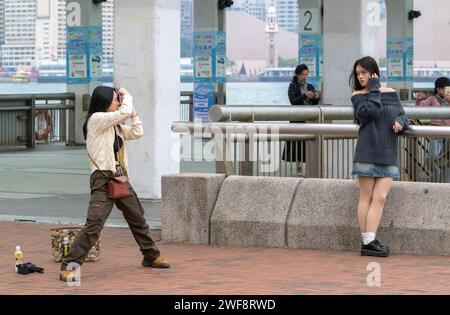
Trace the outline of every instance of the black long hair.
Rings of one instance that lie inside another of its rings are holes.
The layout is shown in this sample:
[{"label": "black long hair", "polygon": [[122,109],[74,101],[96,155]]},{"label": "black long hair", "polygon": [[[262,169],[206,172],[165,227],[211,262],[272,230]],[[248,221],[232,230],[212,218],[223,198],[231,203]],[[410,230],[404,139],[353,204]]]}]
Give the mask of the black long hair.
[{"label": "black long hair", "polygon": [[[365,56],[355,61],[352,72],[349,79],[349,84],[352,89],[356,91],[359,91],[365,89],[361,85],[357,77],[356,69],[358,65],[365,69],[366,70],[371,74],[377,74],[378,77],[380,77],[380,73],[378,64],[374,58],[369,56]],[[354,108],[354,122],[359,125],[360,123],[358,119],[356,117],[356,111]]]},{"label": "black long hair", "polygon": [[304,71],[309,71],[308,67],[304,64],[301,64],[297,66],[295,70],[295,74],[292,79],[292,83],[293,82],[297,81],[297,77],[296,76],[300,74]]},{"label": "black long hair", "polygon": [[356,69],[358,65],[365,69],[366,70],[371,74],[377,74],[378,77],[380,77],[380,73],[378,65],[376,61],[373,57],[367,56],[362,58],[355,61],[352,72],[349,79],[349,83],[352,89],[358,91],[363,89],[357,78]]},{"label": "black long hair", "polygon": [[109,87],[105,86],[99,86],[94,89],[90,101],[90,105],[88,111],[85,121],[83,125],[83,132],[85,141],[87,137],[87,126],[89,118],[96,112],[106,112],[113,100],[114,92],[114,88]]}]

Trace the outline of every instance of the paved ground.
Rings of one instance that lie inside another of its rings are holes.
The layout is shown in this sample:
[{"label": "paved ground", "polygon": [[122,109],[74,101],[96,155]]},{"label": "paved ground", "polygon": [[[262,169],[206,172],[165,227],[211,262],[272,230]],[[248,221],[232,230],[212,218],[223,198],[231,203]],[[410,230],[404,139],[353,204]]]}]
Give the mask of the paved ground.
[{"label": "paved ground", "polygon": [[[158,270],[140,266],[141,257],[131,233],[125,228],[106,228],[102,235],[102,247],[99,261],[84,263],[81,272],[81,287],[70,287],[57,279],[59,264],[51,260],[49,231],[54,225],[40,223],[0,222],[0,294],[159,294],[176,295],[183,294],[194,295],[215,294],[219,295],[242,294],[267,295],[292,294],[450,294],[450,257],[406,256],[394,255],[386,259],[361,257],[355,252],[299,250],[261,248],[218,247],[170,243],[163,241],[157,242],[163,254],[173,265],[170,269]],[[46,269],[44,274],[21,275],[14,273],[14,264],[13,253],[16,245],[22,246],[26,260]],[[374,269],[366,270],[371,263],[378,263],[380,268],[380,286],[368,286],[367,281]],[[157,230],[153,235],[156,241],[160,238]]]},{"label": "paved ground", "polygon": [[[85,147],[67,147],[62,144],[55,143],[50,145],[39,145],[33,150],[23,149],[0,151],[0,172],[2,176],[0,183],[0,221],[30,220],[40,222],[63,224],[84,224],[89,198],[89,178],[90,174]],[[160,200],[141,199],[146,212],[146,217],[150,226],[154,228],[159,228],[161,207]],[[127,226],[120,210],[114,209],[106,224],[112,226]]]},{"label": "paved ground", "polygon": [[[215,294],[253,294],[257,295],[290,294],[450,294],[450,257],[406,256],[393,255],[387,259],[362,258],[355,252],[293,250],[289,249],[218,247],[157,242],[163,254],[170,262],[173,267],[167,270],[148,269],[140,266],[141,257],[134,240],[124,221],[118,209],[113,212],[102,235],[102,250],[99,262],[83,264],[80,287],[70,287],[57,279],[59,264],[51,261],[50,228],[74,223],[83,224],[89,197],[87,158],[83,147],[66,147],[59,145],[39,146],[36,150],[0,151],[0,169],[2,176],[0,183],[0,294],[185,294],[192,295]],[[21,245],[24,251],[25,259],[45,268],[45,274],[18,275],[14,271],[13,251],[16,245]],[[154,240],[160,240],[160,200],[142,200],[146,211],[146,217],[153,230]],[[181,171],[191,171],[206,165],[183,163]],[[13,222],[16,220],[32,220],[46,223]]]}]

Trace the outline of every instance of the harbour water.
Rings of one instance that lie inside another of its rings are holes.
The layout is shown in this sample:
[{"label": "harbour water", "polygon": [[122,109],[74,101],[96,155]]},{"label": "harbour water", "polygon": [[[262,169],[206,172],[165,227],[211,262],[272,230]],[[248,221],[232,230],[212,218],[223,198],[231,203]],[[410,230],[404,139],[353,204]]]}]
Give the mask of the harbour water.
[{"label": "harbour water", "polygon": [[[226,86],[227,104],[234,105],[290,105],[287,93],[289,82],[228,82]],[[63,83],[0,83],[0,94],[42,93],[63,93],[67,91],[67,86]],[[192,91],[193,87],[193,83],[181,83],[181,91]],[[433,87],[433,83],[415,83],[414,87],[421,88],[429,88]],[[105,85],[112,85],[112,83],[106,83]]]}]

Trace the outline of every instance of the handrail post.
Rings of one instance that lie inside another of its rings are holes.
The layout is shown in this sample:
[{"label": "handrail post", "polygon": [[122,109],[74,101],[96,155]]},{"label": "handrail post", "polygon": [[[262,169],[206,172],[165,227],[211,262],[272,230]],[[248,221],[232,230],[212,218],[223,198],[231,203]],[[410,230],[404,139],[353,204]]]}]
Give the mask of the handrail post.
[{"label": "handrail post", "polygon": [[307,142],[306,147],[307,151],[306,154],[306,158],[307,172],[306,177],[311,178],[321,178],[322,162],[321,164],[322,158],[322,140],[323,142],[322,136],[316,136],[314,140]]},{"label": "handrail post", "polygon": [[250,141],[250,137],[246,137],[245,141],[244,150],[244,154],[239,154],[245,158],[241,161],[239,161],[240,175],[247,176],[253,176],[253,162],[250,158],[251,154],[250,154],[253,147],[251,149],[249,145],[253,145],[253,141]]},{"label": "handrail post", "polygon": [[30,102],[30,108],[28,125],[27,132],[27,147],[30,148],[34,149],[35,147],[36,142],[35,133],[35,106],[36,108],[35,99],[35,95],[31,95],[31,98],[26,102]]},{"label": "handrail post", "polygon": [[193,98],[193,94],[191,94],[193,93],[189,94],[189,101],[188,99],[189,105],[188,103],[189,109],[189,120],[190,122],[194,121],[194,108],[193,103],[194,105]]},{"label": "handrail post", "polygon": [[[75,144],[75,109],[69,109],[67,114],[68,124],[68,135],[66,145],[71,145]],[[74,96],[74,100],[73,101],[75,105],[75,100],[76,96]],[[68,101],[71,102],[71,100]]]},{"label": "handrail post", "polygon": [[229,144],[231,139],[227,139],[223,132],[219,129],[220,130],[212,130],[211,133],[215,143],[216,160],[215,165],[216,163],[216,174],[226,174],[226,176],[234,175],[236,174],[233,163],[228,160],[229,152],[231,149]]}]

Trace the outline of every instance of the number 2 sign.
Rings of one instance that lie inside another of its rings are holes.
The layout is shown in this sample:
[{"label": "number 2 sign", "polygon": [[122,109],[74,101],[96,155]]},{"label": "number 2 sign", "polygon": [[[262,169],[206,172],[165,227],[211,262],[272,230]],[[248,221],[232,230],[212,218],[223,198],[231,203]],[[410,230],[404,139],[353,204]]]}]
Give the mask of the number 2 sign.
[{"label": "number 2 sign", "polygon": [[320,24],[320,14],[319,9],[299,9],[300,23],[300,27],[299,29],[300,33],[321,33]]}]

